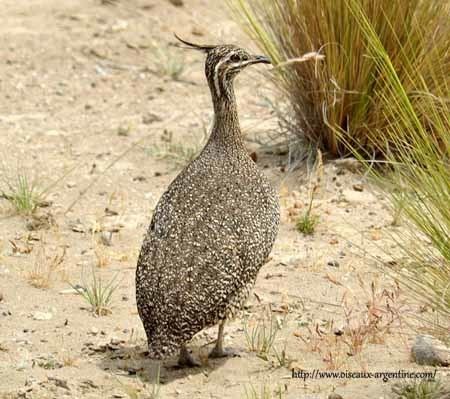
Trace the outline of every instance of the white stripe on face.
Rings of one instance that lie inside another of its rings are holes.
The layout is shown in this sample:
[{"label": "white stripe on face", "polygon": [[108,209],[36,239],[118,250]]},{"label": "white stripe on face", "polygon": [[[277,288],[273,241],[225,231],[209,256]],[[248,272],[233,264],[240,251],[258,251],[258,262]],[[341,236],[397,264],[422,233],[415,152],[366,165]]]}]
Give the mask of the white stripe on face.
[{"label": "white stripe on face", "polygon": [[221,93],[219,83],[218,71],[220,66],[228,60],[228,58],[218,62],[214,69],[214,75],[213,77],[216,94],[219,98],[221,95]]},{"label": "white stripe on face", "polygon": [[[214,69],[214,78],[213,76],[214,81],[214,85],[216,92],[217,96],[221,97],[221,92],[219,82],[219,69],[222,65],[230,60],[230,57],[234,54],[232,53],[225,58],[219,62],[217,64]],[[237,62],[230,65],[231,68],[236,67],[240,65],[240,62]],[[226,77],[226,73],[224,73],[223,82],[222,80],[223,87],[225,87],[224,82],[224,81]]]}]

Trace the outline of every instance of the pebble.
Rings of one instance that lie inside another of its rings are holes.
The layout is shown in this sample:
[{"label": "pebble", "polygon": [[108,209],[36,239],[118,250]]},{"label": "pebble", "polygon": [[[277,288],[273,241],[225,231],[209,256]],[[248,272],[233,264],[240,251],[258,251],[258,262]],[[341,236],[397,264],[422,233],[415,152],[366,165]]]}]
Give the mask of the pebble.
[{"label": "pebble", "polygon": [[120,136],[128,136],[130,134],[130,130],[131,130],[129,125],[127,126],[121,125],[123,126],[119,126],[117,133]]},{"label": "pebble", "polygon": [[420,365],[443,366],[445,367],[450,365],[450,347],[446,346],[443,342],[429,335],[418,335],[413,346],[411,350],[411,354],[413,359],[416,363]]},{"label": "pebble", "polygon": [[49,382],[53,382],[57,387],[60,387],[70,391],[70,386],[69,388],[67,380],[51,376],[48,376],[48,380]]},{"label": "pebble", "polygon": [[342,399],[344,398],[340,395],[336,393],[331,393],[328,397],[328,399]]},{"label": "pebble", "polygon": [[340,263],[334,260],[330,260],[332,261],[328,261],[327,264],[327,265],[332,267],[336,267],[336,268],[340,266],[339,264]]},{"label": "pebble", "polygon": [[93,327],[91,328],[89,333],[93,335],[97,335],[99,333],[99,329],[95,327]]},{"label": "pebble", "polygon": [[182,7],[184,4],[183,0],[169,0],[169,2],[173,5],[177,7]]},{"label": "pebble", "polygon": [[113,232],[111,231],[102,231],[100,236],[100,240],[103,245],[108,246],[112,246],[112,236]]},{"label": "pebble", "polygon": [[362,192],[363,190],[363,185],[359,183],[355,184],[352,186],[355,191]]},{"label": "pebble", "polygon": [[157,115],[153,113],[148,113],[142,117],[142,123],[145,124],[151,124],[155,122],[159,122],[163,119]]},{"label": "pebble", "polygon": [[36,311],[38,312],[34,312],[32,316],[34,320],[38,320],[42,321],[47,320],[51,320],[53,316],[52,313],[46,312],[42,312]]}]

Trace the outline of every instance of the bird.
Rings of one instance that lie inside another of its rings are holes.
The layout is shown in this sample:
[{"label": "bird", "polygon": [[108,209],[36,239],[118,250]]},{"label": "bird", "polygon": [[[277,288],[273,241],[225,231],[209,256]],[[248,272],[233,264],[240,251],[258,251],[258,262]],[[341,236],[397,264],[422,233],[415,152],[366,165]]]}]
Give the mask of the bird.
[{"label": "bird", "polygon": [[267,56],[255,55],[240,47],[228,44],[208,45],[189,42],[174,35],[187,48],[198,50],[206,54],[205,73],[211,95],[214,112],[213,124],[207,142],[197,157],[185,167],[170,184],[157,203],[139,254],[136,271],[136,301],[139,315],[146,332],[149,358],[161,361],[178,354],[178,364],[183,367],[199,366],[186,346],[194,335],[204,329],[218,324],[218,336],[209,358],[218,358],[231,355],[223,345],[225,321],[234,317],[244,304],[254,284],[258,272],[269,256],[279,230],[280,212],[278,194],[246,150],[239,123],[233,80],[243,69],[256,64],[271,64]]}]

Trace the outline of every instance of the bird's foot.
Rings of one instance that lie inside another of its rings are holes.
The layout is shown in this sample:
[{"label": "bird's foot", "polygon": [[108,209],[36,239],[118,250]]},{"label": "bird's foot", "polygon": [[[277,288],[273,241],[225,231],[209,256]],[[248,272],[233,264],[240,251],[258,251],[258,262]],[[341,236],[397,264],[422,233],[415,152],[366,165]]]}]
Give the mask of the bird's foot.
[{"label": "bird's foot", "polygon": [[178,363],[177,364],[178,368],[193,367],[201,367],[201,363],[195,360],[191,353],[190,354],[188,350],[182,350],[178,359]]},{"label": "bird's foot", "polygon": [[209,353],[208,357],[214,359],[229,357],[238,357],[240,356],[238,351],[233,349],[227,348],[229,349],[218,348],[217,346]]}]

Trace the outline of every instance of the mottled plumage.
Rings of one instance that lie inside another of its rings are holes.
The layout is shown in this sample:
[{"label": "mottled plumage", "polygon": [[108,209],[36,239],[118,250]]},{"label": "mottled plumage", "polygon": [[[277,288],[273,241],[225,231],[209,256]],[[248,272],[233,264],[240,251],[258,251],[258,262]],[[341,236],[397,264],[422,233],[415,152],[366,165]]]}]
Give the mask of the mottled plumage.
[{"label": "mottled plumage", "polygon": [[231,316],[245,301],[259,271],[270,252],[277,234],[279,222],[279,207],[277,194],[249,156],[244,146],[239,126],[233,87],[233,78],[244,67],[253,63],[269,61],[264,57],[251,56],[244,49],[228,46],[196,46],[207,53],[205,70],[213,101],[215,114],[210,138],[199,156],[178,175],[158,202],[139,257],[136,275],[136,291],[138,310],[146,331],[150,358],[161,359],[173,355],[199,331]]}]

